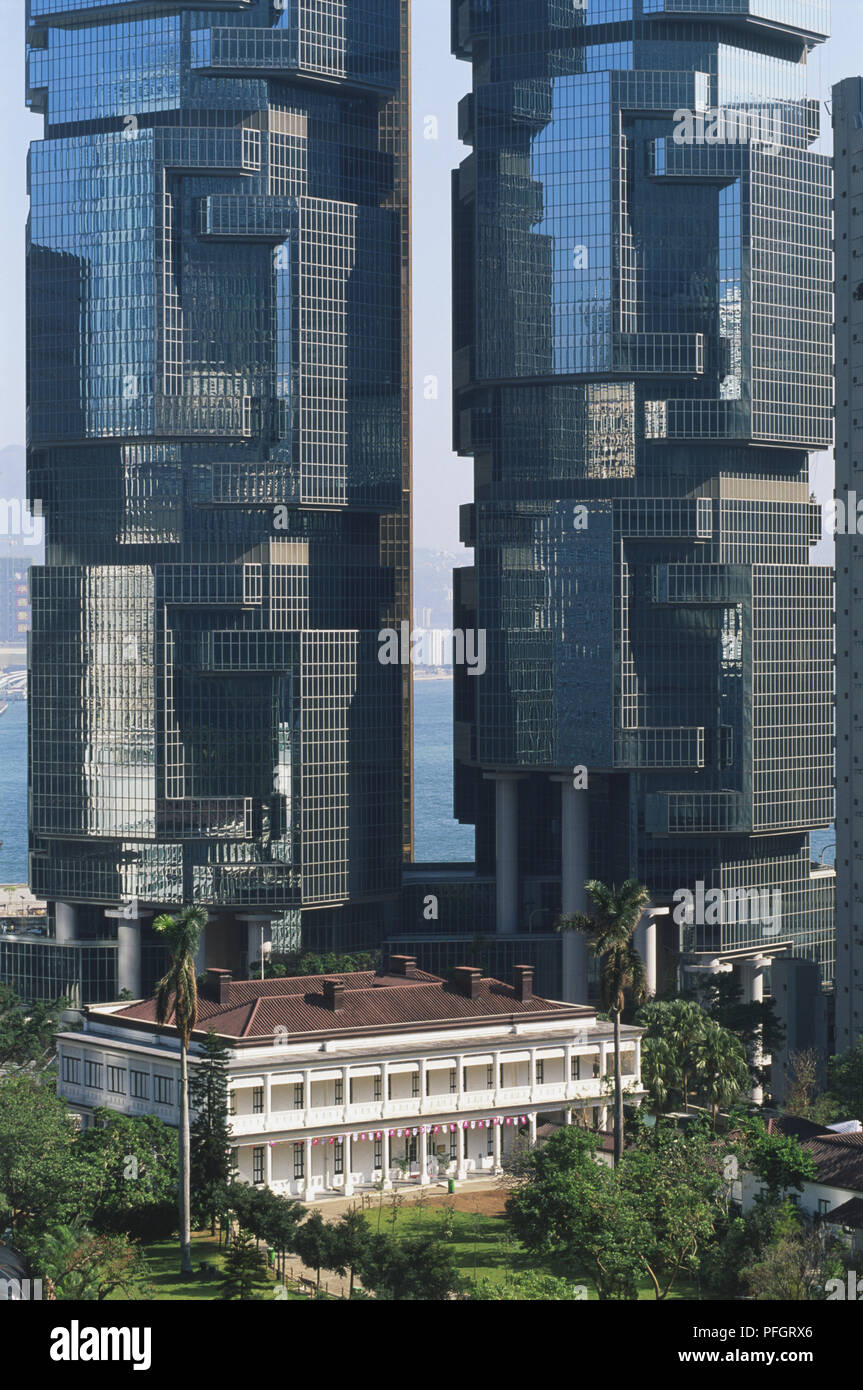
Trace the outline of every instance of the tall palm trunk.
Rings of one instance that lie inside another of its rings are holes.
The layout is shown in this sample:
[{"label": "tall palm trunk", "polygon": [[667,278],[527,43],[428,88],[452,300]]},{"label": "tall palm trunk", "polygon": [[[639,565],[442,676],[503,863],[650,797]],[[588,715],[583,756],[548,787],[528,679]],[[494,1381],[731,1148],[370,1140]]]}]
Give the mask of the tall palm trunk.
[{"label": "tall palm trunk", "polygon": [[623,1102],[621,1072],[620,1029],[620,1008],[612,1011],[614,1033],[614,1167],[618,1166],[621,1160],[623,1145]]},{"label": "tall palm trunk", "polygon": [[178,1200],[179,1208],[181,1255],[181,1273],[192,1274],[190,1214],[190,1133],[189,1116],[187,1050],[181,1040],[180,1055],[181,1073],[180,1086],[179,1162],[180,1170],[180,1179]]}]

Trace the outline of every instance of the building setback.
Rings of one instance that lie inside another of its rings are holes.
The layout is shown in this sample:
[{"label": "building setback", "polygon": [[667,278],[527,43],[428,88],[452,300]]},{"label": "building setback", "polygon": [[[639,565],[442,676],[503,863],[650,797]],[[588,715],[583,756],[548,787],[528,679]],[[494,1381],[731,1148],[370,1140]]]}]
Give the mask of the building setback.
[{"label": "building setback", "polygon": [[378,662],[378,632],[410,618],[409,0],[158,0],[28,0],[28,103],[45,117],[45,137],[30,149],[28,247],[29,489],[46,519],[47,563],[32,572],[31,719],[31,885],[49,903],[56,942],[105,941],[111,960],[88,999],[148,989],[163,957],[150,925],[154,913],[194,902],[211,910],[201,962],[246,973],[267,928],[275,949],[351,950],[377,946],[397,906],[401,862],[412,843],[409,672]]},{"label": "building setback", "polygon": [[[400,949],[417,951],[428,968],[445,969],[457,949],[456,932],[486,930],[490,970],[512,955],[536,963],[542,989],[565,998],[588,998],[583,939],[552,935],[557,917],[585,909],[585,879],[642,881],[656,904],[671,906],[678,891],[748,901],[747,913],[665,916],[657,969],[660,988],[680,958],[702,970],[731,960],[752,1000],[758,997],[778,952],[817,962],[822,985],[833,978],[833,875],[810,864],[810,832],[833,817],[832,574],[808,563],[822,526],[808,483],[808,453],[829,447],[833,433],[830,159],[813,151],[820,109],[807,95],[807,54],[828,34],[823,0],[591,0],[574,6],[550,0],[453,0],[453,51],[473,65],[473,87],[460,106],[461,136],[473,149],[454,174],[454,447],[474,462],[474,501],[462,511],[462,537],[475,562],[455,572],[455,626],[487,633],[487,671],[455,670],[455,815],[476,826],[477,862],[473,884],[412,881]],[[435,926],[424,926],[421,907],[429,893],[441,899]]]},{"label": "building setback", "polygon": [[[199,1028],[193,1039],[192,1057],[211,1028],[232,1048],[228,1079],[233,1098],[231,1125],[237,1172],[242,1179],[306,1198],[396,1180],[413,1172],[422,1184],[445,1174],[460,1177],[499,1169],[520,1136],[535,1144],[539,1113],[604,1130],[608,1121],[614,1030],[589,1008],[542,999],[533,993],[533,969],[517,966],[512,985],[484,977],[478,968],[457,967],[451,984],[418,969],[412,957],[395,957],[379,972],[237,983],[225,971],[211,971],[200,999]],[[126,1114],[152,1114],[176,1125],[179,1064],[175,1033],[156,1024],[152,1000],[128,1005],[93,1006],[86,1011],[84,1032],[58,1034],[59,1092],[87,1124],[97,1107],[106,1106]],[[622,1027],[623,1089],[633,1103],[641,1103],[640,1028]]]},{"label": "building setback", "polygon": [[836,725],[837,747],[836,863],[837,883],[836,924],[836,1046],[839,1051],[854,1047],[863,1035],[863,853],[861,846],[861,797],[863,793],[863,698],[863,598],[863,452],[860,448],[858,422],[863,406],[863,232],[857,223],[863,212],[863,77],[845,79],[833,88],[835,191],[836,312],[836,371],[837,393],[835,465],[836,627]]}]

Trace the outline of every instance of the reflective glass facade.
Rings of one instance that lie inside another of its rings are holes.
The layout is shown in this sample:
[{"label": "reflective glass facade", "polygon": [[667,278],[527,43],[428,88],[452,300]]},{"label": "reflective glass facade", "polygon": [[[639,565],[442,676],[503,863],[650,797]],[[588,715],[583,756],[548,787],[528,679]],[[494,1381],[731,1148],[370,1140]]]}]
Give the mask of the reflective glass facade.
[{"label": "reflective glass facade", "polygon": [[399,889],[400,863],[411,846],[410,686],[406,671],[378,662],[378,631],[410,616],[409,0],[220,0],[210,5],[178,0],[29,0],[28,102],[45,116],[45,137],[31,148],[29,167],[29,486],[46,519],[47,564],[34,571],[31,665],[31,883],[40,897],[73,905],[137,902],[142,910],[201,902],[219,918],[224,963],[237,965],[229,928],[235,912],[271,914],[281,931],[318,949],[377,944]]},{"label": "reflective glass facade", "polygon": [[[825,981],[833,971],[833,877],[810,872],[809,832],[833,816],[832,572],[809,565],[810,549],[820,537],[820,513],[808,490],[808,454],[832,443],[831,169],[810,147],[818,134],[818,103],[807,98],[807,52],[827,33],[827,5],[817,0],[465,0],[453,5],[453,49],[473,65],[473,88],[460,107],[462,137],[474,150],[454,174],[455,447],[474,460],[475,500],[463,513],[463,540],[475,550],[475,566],[455,572],[456,625],[488,630],[488,670],[482,679],[456,672],[456,815],[477,827],[477,873],[497,876],[497,930],[526,934],[554,921],[570,851],[559,780],[578,775],[588,802],[585,855],[572,874],[614,881],[636,875],[660,904],[695,886],[780,892],[781,928],[770,944],[819,961]],[[763,923],[694,923],[681,928],[679,950],[749,952],[765,943]],[[502,874],[515,898],[512,918],[501,927]]]}]

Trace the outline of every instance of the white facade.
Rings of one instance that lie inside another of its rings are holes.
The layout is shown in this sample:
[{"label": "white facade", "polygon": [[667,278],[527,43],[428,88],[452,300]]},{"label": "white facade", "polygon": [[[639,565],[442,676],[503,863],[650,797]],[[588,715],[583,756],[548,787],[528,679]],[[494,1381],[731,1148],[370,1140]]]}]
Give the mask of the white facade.
[{"label": "white facade", "polygon": [[[575,1020],[514,1021],[441,1028],[422,1024],[394,1039],[392,1034],[295,1042],[288,1038],[234,1047],[230,1065],[230,1087],[233,1099],[232,1131],[239,1177],[307,1200],[410,1177],[421,1185],[442,1177],[497,1172],[519,1133],[534,1142],[538,1115],[560,1115],[604,1130],[612,1103],[613,1044],[611,1026],[588,1017]],[[176,1039],[111,1021],[124,1004],[90,1009],[83,1032],[58,1035],[59,1092],[86,1121],[100,1105],[131,1115],[150,1114],[177,1124],[179,1067]],[[640,1101],[640,1029],[622,1028],[622,1070],[625,1091]]]}]

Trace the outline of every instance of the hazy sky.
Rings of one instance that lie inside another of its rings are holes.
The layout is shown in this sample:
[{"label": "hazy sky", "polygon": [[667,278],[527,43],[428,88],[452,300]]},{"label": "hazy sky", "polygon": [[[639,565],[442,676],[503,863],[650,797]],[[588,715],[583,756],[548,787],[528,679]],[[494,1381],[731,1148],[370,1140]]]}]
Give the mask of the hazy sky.
[{"label": "hazy sky", "polygon": [[[458,504],[471,498],[471,461],[451,454],[450,359],[450,170],[469,152],[457,142],[457,102],[470,85],[470,67],[450,57],[449,0],[413,0],[414,103],[414,212],[415,544],[458,552]],[[24,442],[24,397],[23,328],[24,304],[23,229],[26,218],[25,163],[27,144],[41,133],[41,120],[27,113],[23,100],[23,32],[24,0],[0,0],[0,261],[3,289],[3,331],[0,337],[0,446]],[[810,57],[810,93],[828,101],[833,82],[863,72],[863,0],[833,0],[833,38]],[[829,459],[823,456],[814,468],[819,494],[829,492]],[[829,112],[821,112],[826,135],[820,148],[829,149]]]}]

